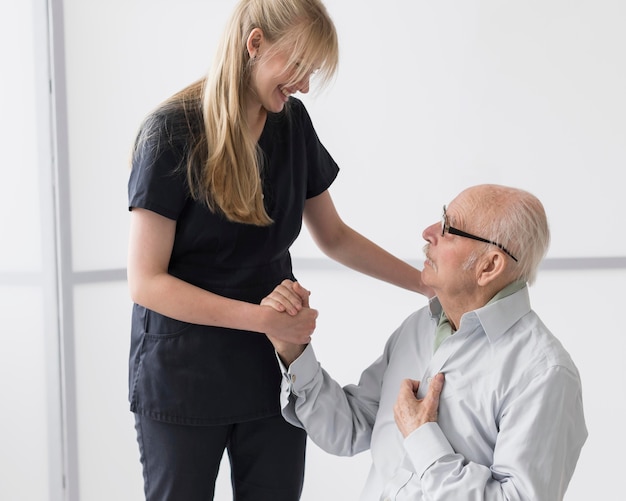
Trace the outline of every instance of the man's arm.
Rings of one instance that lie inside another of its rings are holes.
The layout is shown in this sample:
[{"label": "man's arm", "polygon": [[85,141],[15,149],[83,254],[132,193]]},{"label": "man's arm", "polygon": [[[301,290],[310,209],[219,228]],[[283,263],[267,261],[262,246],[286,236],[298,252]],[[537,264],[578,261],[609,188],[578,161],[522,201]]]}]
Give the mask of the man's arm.
[{"label": "man's arm", "polygon": [[[369,448],[371,434],[380,395],[380,384],[377,380],[382,377],[384,370],[384,363],[381,359],[363,373],[368,375],[366,382],[362,379],[359,385],[352,385],[342,388],[322,369],[314,354],[311,344],[293,344],[268,335],[275,349],[283,376],[280,397],[283,416],[290,423],[305,429],[312,440],[321,448],[330,453],[343,456],[350,456]],[[296,317],[309,308],[309,292],[298,283],[285,279],[263,300],[260,304]]]},{"label": "man's arm", "polygon": [[281,363],[282,376],[281,399],[282,414],[287,421],[306,430],[310,438],[322,449],[329,453],[340,456],[351,456],[368,449],[380,399],[381,381],[386,368],[386,357],[381,357],[363,372],[358,385],[348,385],[343,387],[325,372],[316,358],[312,345],[308,345],[300,356],[288,367]]}]

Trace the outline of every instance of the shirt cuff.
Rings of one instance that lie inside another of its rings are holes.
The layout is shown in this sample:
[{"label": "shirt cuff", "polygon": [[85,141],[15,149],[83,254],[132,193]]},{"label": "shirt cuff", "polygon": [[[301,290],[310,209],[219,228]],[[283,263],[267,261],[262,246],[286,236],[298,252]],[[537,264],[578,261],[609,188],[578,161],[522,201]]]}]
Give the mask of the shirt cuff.
[{"label": "shirt cuff", "polygon": [[430,422],[421,426],[412,432],[404,441],[404,447],[407,453],[410,458],[416,473],[421,478],[427,469],[434,463],[445,456],[453,455],[454,451],[439,426],[436,422]]},{"label": "shirt cuff", "polygon": [[319,363],[316,358],[312,345],[310,343],[298,358],[292,362],[288,369],[277,354],[276,355],[283,377],[281,386],[282,388],[282,393],[293,393],[297,396],[300,396],[304,389],[314,378],[319,369]]}]

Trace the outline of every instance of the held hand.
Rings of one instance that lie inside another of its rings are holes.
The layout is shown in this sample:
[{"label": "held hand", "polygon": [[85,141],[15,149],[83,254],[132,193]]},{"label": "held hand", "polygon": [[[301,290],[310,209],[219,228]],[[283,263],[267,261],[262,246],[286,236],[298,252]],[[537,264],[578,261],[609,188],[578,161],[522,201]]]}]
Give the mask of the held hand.
[{"label": "held hand", "polygon": [[[309,307],[309,298],[310,292],[296,282],[289,280],[284,280],[265,298],[261,302],[261,306],[270,307],[265,309],[267,318],[265,332],[283,362],[288,366],[304,351],[306,345],[310,343],[311,337],[316,325],[317,311]],[[289,315],[282,315],[283,311]]]},{"label": "held hand", "polygon": [[394,407],[394,417],[397,425],[400,431],[405,438],[416,429],[422,425],[429,422],[437,422],[439,399],[443,387],[444,375],[440,372],[432,379],[426,396],[421,400],[416,398],[416,393],[419,387],[420,382],[415,380],[407,379],[402,381],[398,397]]},{"label": "held hand", "polygon": [[294,316],[278,312],[272,308],[262,306],[266,316],[267,316],[265,333],[271,343],[285,365],[289,366],[295,359],[299,357],[311,340],[311,336],[315,328],[318,314],[317,310],[304,307]]},{"label": "held hand", "polygon": [[311,340],[311,336],[315,329],[318,311],[308,307],[308,297],[303,300],[299,311],[292,315],[284,313],[274,306],[279,303],[269,301],[267,297],[261,301],[261,308],[264,328],[262,330],[274,346],[274,348],[284,363],[288,365],[299,357]]},{"label": "held hand", "polygon": [[267,296],[259,303],[263,306],[269,306],[280,312],[286,312],[290,315],[294,316],[303,308],[308,308],[310,292],[303,287],[297,282],[286,279],[280,284]]},{"label": "held hand", "polygon": [[308,344],[311,340],[311,336],[315,330],[318,311],[314,309],[304,307],[295,315],[287,315],[276,311],[272,308],[264,308],[265,312],[265,334],[273,341],[274,339],[293,344]]}]

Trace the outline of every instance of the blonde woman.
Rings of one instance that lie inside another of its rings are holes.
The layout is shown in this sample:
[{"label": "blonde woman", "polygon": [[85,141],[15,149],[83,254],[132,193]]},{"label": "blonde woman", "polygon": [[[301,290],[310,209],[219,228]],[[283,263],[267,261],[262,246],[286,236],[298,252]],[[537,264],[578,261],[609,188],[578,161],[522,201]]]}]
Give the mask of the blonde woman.
[{"label": "blonde woman", "polygon": [[317,244],[328,256],[358,271],[429,296],[430,290],[422,284],[420,271],[399,260],[347,226],[337,214],[328,190],[340,169],[319,140],[304,105],[292,95],[307,92],[313,74],[324,83],[334,75],[338,60],[337,34],[323,3],[316,0],[241,0],[237,6],[225,32],[208,76],[170,98],[147,117],[138,133],[129,181],[131,224],[128,266],[129,287],[133,303],[130,363],[130,404],[135,416],[147,500],[204,501],[213,498],[215,481],[224,449],[229,454],[235,500],[297,501],[302,490],[306,434],[282,419],[279,406],[280,374],[277,370],[274,351],[265,334],[292,343],[307,343],[315,326],[317,312],[297,305],[286,315],[259,302],[285,279],[294,280],[289,249],[305,221]]}]

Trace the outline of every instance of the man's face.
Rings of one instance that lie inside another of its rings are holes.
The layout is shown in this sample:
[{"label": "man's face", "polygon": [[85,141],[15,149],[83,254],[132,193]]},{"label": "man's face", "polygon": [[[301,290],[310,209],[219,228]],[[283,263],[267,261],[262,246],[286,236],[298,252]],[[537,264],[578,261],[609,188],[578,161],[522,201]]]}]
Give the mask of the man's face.
[{"label": "man's face", "polygon": [[[442,234],[442,223],[439,221],[426,228],[423,232],[423,237],[427,242],[424,248],[425,258],[424,267],[422,273],[422,279],[424,283],[434,289],[438,296],[444,295],[456,295],[463,292],[468,292],[476,286],[476,277],[473,267],[466,264],[480,243],[473,240],[450,234],[446,232]],[[449,224],[464,229],[462,213],[463,203],[458,197],[450,205],[447,210],[447,216]]]}]

